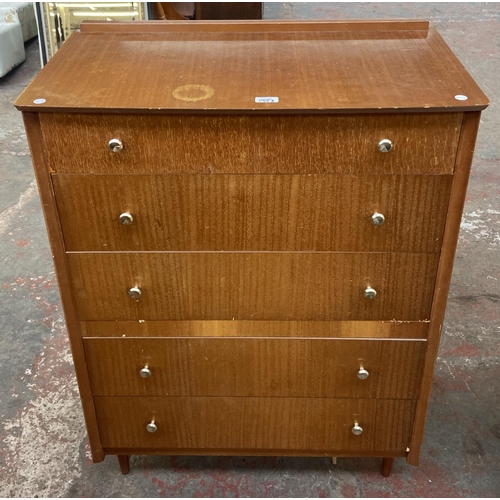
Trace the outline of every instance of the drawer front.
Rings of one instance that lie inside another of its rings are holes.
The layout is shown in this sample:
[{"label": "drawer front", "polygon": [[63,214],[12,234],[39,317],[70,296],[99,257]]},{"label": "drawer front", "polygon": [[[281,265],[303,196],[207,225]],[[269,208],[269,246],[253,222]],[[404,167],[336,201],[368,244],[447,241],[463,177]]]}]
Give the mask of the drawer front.
[{"label": "drawer front", "polygon": [[[184,250],[278,251],[439,252],[443,233],[452,179],[451,175],[224,175],[56,175],[52,176],[66,249],[70,251]],[[385,219],[373,220],[372,215],[381,213]],[[129,213],[131,217],[120,219],[122,213]]]},{"label": "drawer front", "polygon": [[[367,453],[388,452],[404,452],[409,444],[414,416],[415,402],[402,400],[370,400],[291,398],[235,398],[131,397],[95,397],[95,403],[102,446],[106,449],[129,449],[134,448],[146,450],[162,449],[245,450],[338,451]],[[360,435],[354,435],[352,431],[355,421],[363,430]],[[145,428],[153,419],[157,430],[152,433]]]},{"label": "drawer front", "polygon": [[[241,115],[237,116],[191,115],[111,115],[40,113],[40,120],[49,168],[58,173],[202,173],[207,174],[232,173],[453,173],[462,117],[462,113],[347,115]],[[379,152],[378,143],[388,138],[394,147],[387,153]],[[108,142],[118,138],[123,146],[119,152],[111,152]]]},{"label": "drawer front", "polygon": [[426,341],[382,340],[288,339],[167,338],[160,339],[115,338],[111,339],[84,339],[85,352],[94,396],[216,396],[281,397],[395,398],[414,399],[418,397]]},{"label": "drawer front", "polygon": [[283,337],[360,338],[392,338],[427,339],[429,323],[422,321],[418,322],[376,321],[239,321],[221,321],[213,320],[185,321],[80,321],[80,328],[83,337],[262,337]]},{"label": "drawer front", "polygon": [[[238,253],[68,253],[67,257],[75,303],[80,320],[194,320],[198,319],[255,320],[427,320],[429,315],[438,261],[436,254]],[[374,299],[365,298],[365,292],[370,286],[378,293]],[[128,296],[132,289],[141,294],[137,300]]]}]

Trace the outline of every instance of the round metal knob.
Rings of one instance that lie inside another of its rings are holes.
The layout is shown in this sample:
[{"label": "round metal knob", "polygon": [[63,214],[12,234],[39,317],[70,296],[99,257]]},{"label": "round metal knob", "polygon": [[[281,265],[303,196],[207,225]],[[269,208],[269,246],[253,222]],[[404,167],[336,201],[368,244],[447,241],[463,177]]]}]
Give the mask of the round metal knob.
[{"label": "round metal knob", "polygon": [[383,139],[378,143],[377,147],[379,151],[383,153],[387,153],[391,151],[393,147],[393,146],[392,142],[388,139]]},{"label": "round metal knob", "polygon": [[385,221],[385,218],[383,214],[377,212],[372,215],[372,224],[378,226],[382,225]]},{"label": "round metal knob", "polygon": [[151,433],[153,433],[157,431],[157,426],[155,423],[154,418],[151,422],[146,425],[146,430]]},{"label": "round metal knob", "polygon": [[142,293],[139,287],[133,287],[129,289],[129,296],[133,299],[138,299],[141,297]]},{"label": "round metal knob", "polygon": [[368,378],[369,374],[369,372],[365,369],[362,367],[360,367],[357,373],[357,376],[360,380],[364,380]]},{"label": "round metal knob", "polygon": [[373,299],[375,298],[377,294],[376,290],[371,287],[367,287],[364,292],[365,298],[369,299]]},{"label": "round metal knob", "polygon": [[145,365],[140,371],[140,373],[141,377],[145,378],[149,378],[152,374],[150,369],[149,369],[148,365]]},{"label": "round metal knob", "polygon": [[352,429],[352,433],[355,435],[361,435],[363,431],[363,428],[356,422],[353,427]]},{"label": "round metal knob", "polygon": [[130,213],[126,212],[121,214],[120,213],[119,219],[121,224],[126,225],[131,225],[133,221],[134,220],[132,215]]},{"label": "round metal knob", "polygon": [[108,144],[109,149],[113,152],[119,152],[123,150],[123,146],[122,142],[118,139],[116,138],[114,138],[110,140]]}]

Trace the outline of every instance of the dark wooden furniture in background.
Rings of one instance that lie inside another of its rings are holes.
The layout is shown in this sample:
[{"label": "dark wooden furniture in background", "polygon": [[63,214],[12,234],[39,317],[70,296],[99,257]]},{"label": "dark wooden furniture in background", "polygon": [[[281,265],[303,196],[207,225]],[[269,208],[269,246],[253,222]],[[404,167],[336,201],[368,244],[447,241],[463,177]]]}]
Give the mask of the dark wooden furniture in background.
[{"label": "dark wooden furniture in background", "polygon": [[186,22],[84,23],[15,102],[23,114],[53,253],[94,462],[115,453],[125,474],[130,453],[383,457],[382,474],[388,476],[396,456],[417,466],[455,249],[480,113],[489,102],[435,30],[424,21],[326,22]]},{"label": "dark wooden furniture in background", "polygon": [[[261,2],[194,2],[193,15],[188,17],[198,20],[253,20],[262,19],[263,3]],[[159,20],[180,20],[187,19],[177,10],[179,5],[175,2],[152,2],[154,19]]]},{"label": "dark wooden furniture in background", "polygon": [[263,2],[195,2],[195,19],[200,20],[257,20],[262,19]]}]

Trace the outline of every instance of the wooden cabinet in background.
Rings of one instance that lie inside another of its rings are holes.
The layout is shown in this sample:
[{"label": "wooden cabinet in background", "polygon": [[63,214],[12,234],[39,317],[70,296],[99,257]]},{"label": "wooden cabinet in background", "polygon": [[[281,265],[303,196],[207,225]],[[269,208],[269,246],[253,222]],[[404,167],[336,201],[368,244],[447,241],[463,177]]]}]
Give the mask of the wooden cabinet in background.
[{"label": "wooden cabinet in background", "polygon": [[263,2],[195,2],[195,19],[200,20],[253,20],[262,19],[263,9]]},{"label": "wooden cabinet in background", "polygon": [[118,455],[123,472],[128,472],[128,454],[197,454],[383,457],[382,474],[387,475],[396,456],[417,466],[455,250],[480,113],[489,102],[437,33],[425,21],[323,22],[188,22],[84,23],[15,102],[23,114],[52,247],[94,463],[108,454]]}]

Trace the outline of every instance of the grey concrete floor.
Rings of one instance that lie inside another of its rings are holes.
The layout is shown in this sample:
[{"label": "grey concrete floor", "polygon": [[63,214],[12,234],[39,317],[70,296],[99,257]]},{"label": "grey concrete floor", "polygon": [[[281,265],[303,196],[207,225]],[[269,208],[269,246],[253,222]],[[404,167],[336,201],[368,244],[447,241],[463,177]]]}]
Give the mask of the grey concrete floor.
[{"label": "grey concrete floor", "polygon": [[483,115],[462,226],[420,465],[412,468],[402,460],[397,460],[391,478],[385,479],[379,473],[379,459],[340,459],[336,467],[323,458],[131,457],[132,472],[122,477],[113,456],[94,466],[91,461],[52,262],[20,113],[13,108],[12,102],[39,70],[38,42],[27,44],[27,62],[0,80],[0,412],[1,419],[0,460],[0,496],[140,497],[229,496],[286,497],[377,496],[443,497],[448,496],[500,496],[500,113],[500,4],[403,4],[265,3],[265,18],[272,19],[424,18],[431,21],[493,102]]}]

